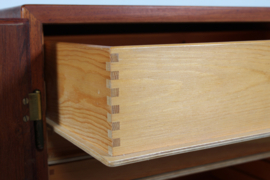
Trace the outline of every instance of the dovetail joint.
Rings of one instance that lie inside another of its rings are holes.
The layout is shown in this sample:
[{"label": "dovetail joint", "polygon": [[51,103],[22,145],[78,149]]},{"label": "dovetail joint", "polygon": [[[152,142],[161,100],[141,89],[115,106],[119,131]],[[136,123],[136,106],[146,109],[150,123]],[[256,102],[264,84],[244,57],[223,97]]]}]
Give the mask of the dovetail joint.
[{"label": "dovetail joint", "polygon": [[111,80],[107,79],[106,80],[106,87],[110,89],[111,89]]},{"label": "dovetail joint", "polygon": [[108,122],[112,122],[112,115],[109,113],[107,113],[107,120]]},{"label": "dovetail joint", "polygon": [[108,78],[106,81],[106,87],[110,89],[110,96],[107,97],[107,103],[110,107],[111,105],[111,113],[107,113],[107,121],[111,123],[111,130],[108,130],[108,137],[112,139],[112,148],[110,145],[109,148],[109,153],[112,157],[113,151],[113,147],[116,147],[120,146],[120,138],[113,139],[113,131],[121,130],[120,129],[120,122],[112,122],[112,114],[118,114],[120,111],[119,105],[112,105],[112,97],[119,97],[119,88],[111,88],[112,84],[111,86],[112,81],[111,80],[118,80],[119,78],[119,71],[111,71],[111,69],[112,63],[117,62],[119,62],[119,55],[117,54],[111,54],[110,61],[112,62],[106,62],[106,70],[109,71],[110,71],[110,80]]},{"label": "dovetail joint", "polygon": [[117,54],[111,54],[111,62],[119,62],[119,55]]},{"label": "dovetail joint", "polygon": [[111,71],[111,63],[110,62],[106,62],[106,71]]},{"label": "dovetail joint", "polygon": [[118,97],[119,95],[119,88],[115,88],[111,89],[111,97]]},{"label": "dovetail joint", "polygon": [[112,122],[112,131],[120,130],[120,122]]},{"label": "dovetail joint", "polygon": [[108,130],[108,137],[112,139],[112,131],[110,130]]},{"label": "dovetail joint", "polygon": [[118,114],[120,111],[119,105],[114,105],[110,106],[112,107],[111,112],[112,110],[112,114]]},{"label": "dovetail joint", "polygon": [[111,80],[115,80],[119,79],[119,71],[112,71],[110,76]]},{"label": "dovetail joint", "polygon": [[108,146],[108,154],[111,156],[113,156],[112,150],[113,151],[111,146]]},{"label": "dovetail joint", "polygon": [[116,147],[120,146],[120,138],[115,138],[117,139],[113,139],[112,142],[112,147]]},{"label": "dovetail joint", "polygon": [[111,97],[107,96],[107,105],[111,106],[112,102]]}]

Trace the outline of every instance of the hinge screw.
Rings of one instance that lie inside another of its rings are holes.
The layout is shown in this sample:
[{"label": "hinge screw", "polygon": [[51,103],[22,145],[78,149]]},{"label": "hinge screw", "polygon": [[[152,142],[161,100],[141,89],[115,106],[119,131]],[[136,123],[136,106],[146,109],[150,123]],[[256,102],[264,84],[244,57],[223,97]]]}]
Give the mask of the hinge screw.
[{"label": "hinge screw", "polygon": [[24,116],[23,119],[24,123],[25,122],[29,121],[29,116]]},{"label": "hinge screw", "polygon": [[23,104],[26,105],[29,103],[29,102],[28,98],[24,98],[23,100]]}]

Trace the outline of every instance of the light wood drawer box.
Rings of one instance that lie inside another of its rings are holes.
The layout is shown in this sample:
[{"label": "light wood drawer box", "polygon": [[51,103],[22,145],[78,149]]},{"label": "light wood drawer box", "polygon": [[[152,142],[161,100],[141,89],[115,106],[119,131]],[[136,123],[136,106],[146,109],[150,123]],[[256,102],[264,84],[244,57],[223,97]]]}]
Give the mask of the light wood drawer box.
[{"label": "light wood drawer box", "polygon": [[55,131],[107,165],[114,166],[150,159],[154,157],[171,155],[270,136],[270,41],[265,41],[249,41],[210,43],[197,43],[153,45],[121,46],[103,46],[84,44],[46,41],[45,46],[45,65],[47,96],[47,122],[54,127]]}]

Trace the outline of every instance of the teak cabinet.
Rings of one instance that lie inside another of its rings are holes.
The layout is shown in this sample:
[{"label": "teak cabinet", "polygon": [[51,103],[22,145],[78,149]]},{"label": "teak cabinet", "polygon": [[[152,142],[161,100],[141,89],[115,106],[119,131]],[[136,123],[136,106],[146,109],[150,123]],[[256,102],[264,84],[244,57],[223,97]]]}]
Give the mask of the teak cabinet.
[{"label": "teak cabinet", "polygon": [[[0,56],[1,102],[0,165],[1,179],[49,179],[74,178],[75,174],[81,178],[120,179],[131,179],[147,177],[163,179],[176,177],[270,157],[270,126],[269,122],[270,108],[270,69],[270,43],[269,38],[270,8],[204,7],[164,7],[142,6],[71,6],[25,5],[20,7],[0,11]],[[56,174],[69,172],[71,168],[75,172],[67,177]],[[72,164],[55,165],[72,161]],[[98,161],[108,166],[117,167],[111,168],[101,165]],[[90,171],[94,166],[97,171]],[[89,154],[96,159],[90,159]]]}]

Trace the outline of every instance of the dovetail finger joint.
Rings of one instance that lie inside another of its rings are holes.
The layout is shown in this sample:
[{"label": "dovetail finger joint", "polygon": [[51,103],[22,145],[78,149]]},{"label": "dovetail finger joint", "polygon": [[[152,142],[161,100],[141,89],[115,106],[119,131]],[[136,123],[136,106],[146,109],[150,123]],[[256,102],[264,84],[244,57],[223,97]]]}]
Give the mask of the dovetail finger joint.
[{"label": "dovetail finger joint", "polygon": [[120,122],[113,122],[112,125],[112,131],[120,130]]},{"label": "dovetail finger joint", "polygon": [[113,139],[112,144],[113,147],[116,147],[120,146],[120,138],[115,138],[117,139]]}]

